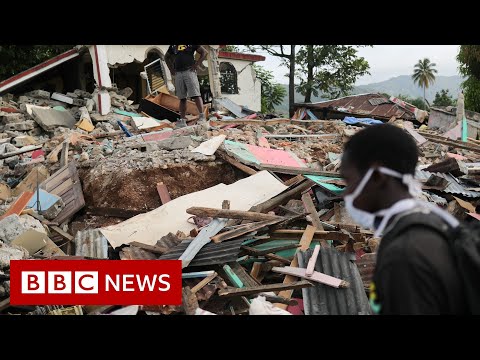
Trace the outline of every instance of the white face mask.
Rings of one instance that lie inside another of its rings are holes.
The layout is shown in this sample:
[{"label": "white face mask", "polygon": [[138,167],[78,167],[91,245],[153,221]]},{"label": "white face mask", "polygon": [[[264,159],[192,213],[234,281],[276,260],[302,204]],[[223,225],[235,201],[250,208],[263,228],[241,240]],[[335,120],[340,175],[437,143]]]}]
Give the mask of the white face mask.
[{"label": "white face mask", "polygon": [[[377,216],[381,216],[387,213],[389,209],[384,209],[375,213],[371,213],[357,208],[353,205],[354,200],[360,195],[375,169],[371,167],[364,176],[359,184],[353,193],[348,195],[344,196],[345,205],[348,213],[352,218],[356,222],[365,229],[374,229],[374,221]],[[402,181],[408,188],[410,194],[415,198],[421,191],[421,185],[415,180],[411,174],[402,174],[389,168],[379,167],[375,170],[388,175],[402,179]]]}]

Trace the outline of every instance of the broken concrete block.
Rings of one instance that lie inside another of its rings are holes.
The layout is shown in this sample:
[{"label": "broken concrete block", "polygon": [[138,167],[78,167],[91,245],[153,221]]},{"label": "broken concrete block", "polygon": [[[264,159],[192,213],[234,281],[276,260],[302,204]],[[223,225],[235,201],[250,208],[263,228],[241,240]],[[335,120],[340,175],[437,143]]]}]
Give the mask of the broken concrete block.
[{"label": "broken concrete block", "polygon": [[42,106],[49,105],[49,100],[44,99],[40,98],[36,98],[27,96],[20,96],[18,101],[20,105],[21,104],[24,103],[38,106]]},{"label": "broken concrete block", "polygon": [[47,219],[52,220],[58,216],[65,206],[65,204],[62,199],[62,198],[56,195],[48,193],[46,190],[40,189],[37,200],[37,190],[34,194],[26,206],[28,208],[32,208]]},{"label": "broken concrete block", "polygon": [[95,107],[95,102],[91,99],[87,99],[86,101],[86,105],[85,105],[88,111],[91,112],[92,112]]},{"label": "broken concrete block", "polygon": [[3,113],[5,114],[1,116],[1,123],[3,124],[20,123],[24,121],[25,121],[25,117],[23,114],[15,113]]},{"label": "broken concrete block", "polygon": [[23,122],[17,123],[12,123],[6,124],[4,130],[7,131],[26,131],[34,129],[34,121],[30,120],[28,120]]},{"label": "broken concrete block", "polygon": [[16,238],[20,235],[31,229],[38,231],[42,233],[47,234],[41,223],[36,219],[28,215],[17,216],[17,214],[13,214],[8,216],[0,221],[0,240],[8,244],[9,244]]},{"label": "broken concrete block", "polygon": [[158,149],[163,149],[171,151],[171,150],[182,149],[188,148],[193,142],[193,141],[190,136],[178,136],[180,137],[175,137],[169,138],[153,143],[151,143],[156,145]]},{"label": "broken concrete block", "polygon": [[0,201],[5,201],[11,197],[12,196],[12,192],[9,186],[5,184],[1,183],[0,184]]},{"label": "broken concrete block", "polygon": [[62,94],[56,92],[51,95],[51,99],[57,100],[68,104],[73,104],[73,100],[72,98]]},{"label": "broken concrete block", "polygon": [[38,127],[37,127],[33,129],[28,131],[27,133],[29,136],[33,136],[33,137],[41,135],[43,132],[42,128]]},{"label": "broken concrete block", "polygon": [[67,91],[66,96],[71,98],[74,99],[78,98],[79,97],[76,93],[72,92],[74,93],[70,92],[68,92]]},{"label": "broken concrete block", "polygon": [[5,143],[0,145],[0,155],[5,154],[12,152],[14,152],[18,150],[15,145],[9,143]]},{"label": "broken concrete block", "polygon": [[47,131],[51,131],[55,129],[55,127],[61,127],[72,128],[75,124],[75,119],[69,111],[61,111],[53,109],[33,108],[32,111],[35,120],[43,129]]},{"label": "broken concrete block", "polygon": [[48,237],[46,234],[39,232],[35,230],[29,230],[24,233],[20,235],[12,241],[11,245],[15,245],[23,248],[27,250],[30,255],[33,255],[48,244]]},{"label": "broken concrete block", "polygon": [[5,159],[3,159],[4,164],[8,165],[11,168],[15,166],[20,160],[20,157],[17,155],[13,156],[11,156]]},{"label": "broken concrete block", "polygon": [[47,99],[50,99],[50,92],[42,90],[34,90],[24,95],[26,95],[32,97]]},{"label": "broken concrete block", "polygon": [[75,94],[78,96],[76,97],[85,98],[91,98],[92,96],[93,95],[88,92],[83,90],[78,89],[74,90],[74,94]]},{"label": "broken concrete block", "polygon": [[37,143],[36,139],[31,136],[25,135],[23,136],[19,136],[13,139],[12,143],[17,147],[21,148],[21,147],[29,145],[36,145]]},{"label": "broken concrete block", "polygon": [[125,97],[127,99],[133,94],[133,90],[129,87],[127,87],[123,89],[119,91],[118,90],[118,94]]},{"label": "broken concrete block", "polygon": [[19,260],[28,258],[29,254],[27,250],[21,247],[15,245],[13,246],[6,244],[0,243],[0,268],[6,268],[10,267],[10,260]]}]

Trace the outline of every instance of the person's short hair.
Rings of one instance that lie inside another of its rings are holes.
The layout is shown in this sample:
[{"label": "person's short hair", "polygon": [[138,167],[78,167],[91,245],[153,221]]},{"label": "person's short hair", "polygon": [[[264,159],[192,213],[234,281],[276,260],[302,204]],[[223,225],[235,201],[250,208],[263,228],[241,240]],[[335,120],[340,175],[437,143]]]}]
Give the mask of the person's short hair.
[{"label": "person's short hair", "polygon": [[359,171],[364,172],[374,163],[379,163],[383,166],[397,171],[403,174],[414,174],[418,159],[418,148],[413,138],[401,128],[390,124],[383,124],[379,125],[372,125],[357,132],[351,138],[344,146],[344,154],[347,154],[349,161],[353,163]]}]

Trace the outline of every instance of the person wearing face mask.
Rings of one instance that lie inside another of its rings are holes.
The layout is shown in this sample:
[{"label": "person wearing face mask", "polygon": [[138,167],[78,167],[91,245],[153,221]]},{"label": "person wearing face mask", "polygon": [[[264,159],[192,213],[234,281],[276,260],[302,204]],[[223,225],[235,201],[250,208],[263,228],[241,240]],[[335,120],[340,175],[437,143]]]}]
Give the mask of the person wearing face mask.
[{"label": "person wearing face mask", "polygon": [[[370,126],[358,132],[345,144],[341,164],[340,172],[346,183],[344,198],[346,209],[353,220],[365,228],[374,230],[374,237],[381,237],[374,276],[370,289],[370,302],[373,312],[381,314],[464,314],[466,310],[466,302],[454,256],[445,238],[433,228],[437,228],[446,232],[455,230],[459,223],[454,217],[436,205],[416,198],[421,192],[421,185],[413,178],[418,160],[418,152],[416,144],[411,136],[398,127],[388,124]],[[411,221],[420,214],[427,217],[435,226],[425,226],[421,223]]]}]

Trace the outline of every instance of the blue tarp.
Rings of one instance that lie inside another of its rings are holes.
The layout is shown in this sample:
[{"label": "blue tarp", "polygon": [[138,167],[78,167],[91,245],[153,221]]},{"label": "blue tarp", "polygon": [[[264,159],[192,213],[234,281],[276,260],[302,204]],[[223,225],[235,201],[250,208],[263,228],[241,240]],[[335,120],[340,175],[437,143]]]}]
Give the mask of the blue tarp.
[{"label": "blue tarp", "polygon": [[343,121],[347,124],[353,125],[354,124],[360,123],[369,125],[378,124],[383,124],[383,122],[382,121],[370,118],[362,118],[348,117],[349,116],[345,117]]}]

